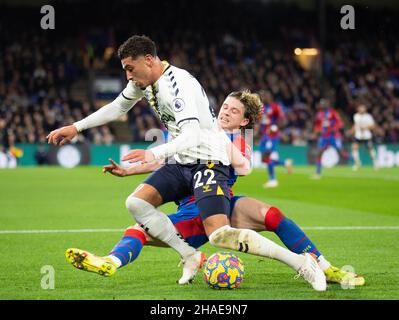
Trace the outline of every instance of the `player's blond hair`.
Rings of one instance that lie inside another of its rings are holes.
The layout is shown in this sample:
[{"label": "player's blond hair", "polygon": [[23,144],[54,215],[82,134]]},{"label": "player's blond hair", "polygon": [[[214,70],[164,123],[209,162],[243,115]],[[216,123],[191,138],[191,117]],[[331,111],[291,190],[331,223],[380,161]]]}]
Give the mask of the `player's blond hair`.
[{"label": "player's blond hair", "polygon": [[263,104],[260,97],[257,93],[252,93],[250,90],[246,89],[244,90],[236,91],[229,94],[228,97],[233,97],[239,100],[244,106],[245,110],[244,117],[248,119],[249,121],[247,125],[242,128],[248,129],[253,128],[254,124],[259,118],[262,108]]}]

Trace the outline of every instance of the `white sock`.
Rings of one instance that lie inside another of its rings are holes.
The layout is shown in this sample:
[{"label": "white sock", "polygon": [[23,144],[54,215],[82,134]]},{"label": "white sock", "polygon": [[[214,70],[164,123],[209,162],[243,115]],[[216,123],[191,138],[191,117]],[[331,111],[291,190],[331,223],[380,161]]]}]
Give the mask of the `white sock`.
[{"label": "white sock", "polygon": [[317,259],[319,265],[322,270],[324,271],[330,267],[331,267],[331,263],[327,260],[325,259],[323,255],[320,255]]},{"label": "white sock", "polygon": [[131,196],[129,196],[126,201],[126,207],[132,214],[135,219],[142,227],[149,234],[153,237],[158,239],[164,242],[174,249],[184,258],[196,253],[196,249],[190,246],[177,231],[170,219],[166,215],[144,200]]},{"label": "white sock", "polygon": [[122,266],[122,261],[120,259],[113,255],[109,255],[104,257],[105,258],[107,258],[111,260],[117,267],[118,268],[120,268],[121,264]]},{"label": "white sock", "polygon": [[286,264],[292,268],[296,271],[303,265],[305,258],[304,256],[295,253],[287,249],[282,247],[270,240],[266,238],[259,235],[262,239],[259,244],[262,248],[261,253],[266,253],[271,255],[262,255],[270,258],[278,260]]},{"label": "white sock", "polygon": [[296,271],[304,264],[305,257],[292,252],[278,245],[272,241],[262,236],[253,230],[245,229],[238,229],[228,226],[224,226],[213,232],[209,237],[211,244],[220,247],[237,250],[256,255],[267,257],[278,260],[288,265]]}]

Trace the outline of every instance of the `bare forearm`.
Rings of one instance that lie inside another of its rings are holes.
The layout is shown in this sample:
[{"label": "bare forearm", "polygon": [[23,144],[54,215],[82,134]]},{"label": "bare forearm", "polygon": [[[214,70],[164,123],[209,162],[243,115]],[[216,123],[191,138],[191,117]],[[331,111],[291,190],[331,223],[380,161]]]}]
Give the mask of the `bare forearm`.
[{"label": "bare forearm", "polygon": [[136,164],[126,169],[126,176],[143,174],[152,172],[156,170],[161,167],[164,163],[164,160],[160,160],[158,161],[154,161],[150,163],[146,163]]}]

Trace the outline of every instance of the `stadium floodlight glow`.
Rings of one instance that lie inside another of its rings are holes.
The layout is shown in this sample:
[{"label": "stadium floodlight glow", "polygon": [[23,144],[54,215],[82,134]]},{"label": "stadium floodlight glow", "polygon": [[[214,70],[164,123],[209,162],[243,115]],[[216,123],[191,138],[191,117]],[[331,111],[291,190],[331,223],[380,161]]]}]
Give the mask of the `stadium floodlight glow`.
[{"label": "stadium floodlight glow", "polygon": [[296,56],[297,55],[301,55],[302,53],[302,49],[298,48],[295,48],[294,52]]},{"label": "stadium floodlight glow", "polygon": [[110,60],[108,59],[112,58],[112,56],[114,53],[114,48],[112,47],[106,47],[104,51],[104,59],[106,60]]},{"label": "stadium floodlight glow", "polygon": [[294,51],[295,55],[299,56],[303,55],[304,56],[314,56],[318,55],[319,52],[317,48],[294,48],[296,49]]}]

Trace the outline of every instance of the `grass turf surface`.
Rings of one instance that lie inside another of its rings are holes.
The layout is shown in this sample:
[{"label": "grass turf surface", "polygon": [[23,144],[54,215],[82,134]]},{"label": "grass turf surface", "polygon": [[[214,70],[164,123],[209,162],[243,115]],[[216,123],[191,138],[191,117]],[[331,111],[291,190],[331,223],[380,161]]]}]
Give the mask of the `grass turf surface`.
[{"label": "grass turf surface", "polygon": [[[191,286],[178,286],[174,281],[180,277],[181,269],[177,267],[179,259],[174,250],[149,247],[143,248],[141,255],[134,263],[120,270],[111,279],[77,270],[67,263],[64,256],[66,248],[75,246],[104,256],[120,238],[121,232],[79,233],[0,234],[1,253],[0,299],[399,299],[399,260],[397,255],[399,230],[304,230],[328,260],[338,267],[349,265],[366,277],[366,286],[350,290],[344,290],[338,285],[330,285],[325,293],[317,293],[302,279],[295,280],[293,271],[281,263],[264,258],[237,253],[245,263],[244,281],[238,289],[226,291],[212,290],[204,284],[201,273]],[[122,229],[132,224],[132,220],[124,205],[125,198],[142,180],[144,176],[121,178],[101,174],[100,168],[88,167],[68,170],[57,168],[20,168],[13,170],[0,170],[0,230],[95,229],[107,228]],[[315,168],[303,167],[296,169],[292,176],[286,175],[283,170],[277,171],[280,185],[277,189],[265,190],[261,186],[266,178],[264,170],[256,170],[248,177],[240,178],[234,189],[236,195],[244,194],[278,206],[283,213],[302,227],[327,226],[399,226],[399,173],[397,168],[374,171],[370,168],[363,168],[354,174],[348,166],[325,170],[323,179],[316,181],[308,179]],[[46,265],[53,266],[55,271],[55,290],[45,290],[41,288],[41,268]],[[220,250],[207,244],[201,249],[208,255]],[[176,206],[169,204],[162,207],[165,212],[172,213]],[[274,234],[264,232],[266,236],[280,244],[279,240]]]}]

